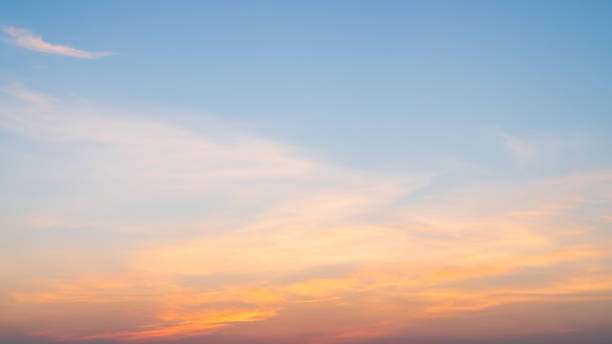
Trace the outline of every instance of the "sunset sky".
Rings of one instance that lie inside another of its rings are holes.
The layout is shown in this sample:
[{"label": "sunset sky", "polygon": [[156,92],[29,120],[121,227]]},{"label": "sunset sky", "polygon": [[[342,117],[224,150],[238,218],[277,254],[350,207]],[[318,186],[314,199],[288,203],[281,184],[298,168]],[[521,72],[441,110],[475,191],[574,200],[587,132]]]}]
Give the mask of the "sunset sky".
[{"label": "sunset sky", "polygon": [[257,344],[456,344],[603,344],[612,342],[612,1],[20,1],[0,1],[0,344],[84,343]]}]

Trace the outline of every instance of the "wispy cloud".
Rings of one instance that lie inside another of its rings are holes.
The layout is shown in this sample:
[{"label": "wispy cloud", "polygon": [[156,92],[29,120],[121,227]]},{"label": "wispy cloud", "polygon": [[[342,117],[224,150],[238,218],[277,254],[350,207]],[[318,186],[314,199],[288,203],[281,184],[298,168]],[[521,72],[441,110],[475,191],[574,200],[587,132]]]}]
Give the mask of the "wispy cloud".
[{"label": "wispy cloud", "polygon": [[11,36],[10,42],[23,48],[40,52],[68,56],[77,58],[90,59],[112,55],[115,53],[105,52],[94,52],[81,50],[65,45],[58,45],[47,42],[42,39],[42,36],[38,36],[26,29],[13,27],[11,26],[3,28],[3,32]]},{"label": "wispy cloud", "polygon": [[27,88],[22,85],[18,83],[14,83],[1,89],[4,93],[33,105],[45,106],[55,102],[57,100],[52,97]]},{"label": "wispy cloud", "polygon": [[537,153],[536,149],[533,145],[522,139],[508,134],[502,133],[501,136],[503,143],[508,150],[517,161],[524,162],[531,161],[536,157]]},{"label": "wispy cloud", "polygon": [[584,161],[584,157],[593,143],[589,137],[579,132],[569,133],[562,135],[556,135],[551,133],[537,132],[523,132],[518,135],[508,133],[504,131],[498,131],[497,136],[498,140],[509,154],[514,162],[524,167],[553,168],[560,168],[564,166],[568,167],[582,165]]}]

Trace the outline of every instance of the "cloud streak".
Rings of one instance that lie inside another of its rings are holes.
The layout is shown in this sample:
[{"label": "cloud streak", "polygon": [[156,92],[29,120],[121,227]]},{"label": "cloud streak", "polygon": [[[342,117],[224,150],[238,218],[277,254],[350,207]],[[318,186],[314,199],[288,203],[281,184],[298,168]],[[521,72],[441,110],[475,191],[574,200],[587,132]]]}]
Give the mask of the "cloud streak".
[{"label": "cloud streak", "polygon": [[69,46],[53,44],[43,40],[42,36],[38,36],[26,29],[13,27],[10,26],[3,28],[3,32],[10,36],[9,42],[26,49],[44,53],[61,55],[84,59],[93,59],[106,56],[114,55],[114,53],[108,52],[93,52],[74,48]]},{"label": "cloud streak", "polygon": [[52,97],[38,92],[24,87],[17,83],[5,87],[1,90],[6,94],[12,97],[20,100],[32,105],[39,106],[45,106],[50,105],[56,101],[56,99]]}]

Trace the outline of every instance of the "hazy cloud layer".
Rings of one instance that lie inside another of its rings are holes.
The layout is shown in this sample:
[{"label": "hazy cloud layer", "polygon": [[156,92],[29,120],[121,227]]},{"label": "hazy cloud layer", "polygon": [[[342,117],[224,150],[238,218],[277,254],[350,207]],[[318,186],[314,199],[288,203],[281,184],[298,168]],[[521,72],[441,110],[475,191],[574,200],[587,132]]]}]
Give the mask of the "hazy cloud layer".
[{"label": "hazy cloud layer", "polygon": [[[393,343],[396,338],[416,338],[443,327],[446,338],[469,336],[473,330],[481,336],[531,336],[576,333],[600,326],[588,317],[578,319],[564,304],[609,303],[612,298],[609,227],[612,205],[612,170],[598,170],[578,175],[516,181],[492,180],[447,186],[432,195],[421,191],[436,186],[437,170],[424,174],[380,174],[337,166],[282,143],[213,124],[167,111],[155,118],[147,111],[108,109],[56,100],[21,87],[9,87],[0,112],[0,128],[35,147],[29,154],[1,151],[15,177],[3,185],[5,243],[0,271],[7,282],[0,287],[0,319],[20,335],[62,341],[189,341],[191,337],[210,336],[220,343],[248,337],[251,342],[334,343],[368,341]],[[552,307],[551,320],[532,327],[530,322]],[[482,328],[485,317],[495,330]],[[515,318],[517,304],[526,314]],[[21,195],[24,187],[32,188],[27,197]]]}]

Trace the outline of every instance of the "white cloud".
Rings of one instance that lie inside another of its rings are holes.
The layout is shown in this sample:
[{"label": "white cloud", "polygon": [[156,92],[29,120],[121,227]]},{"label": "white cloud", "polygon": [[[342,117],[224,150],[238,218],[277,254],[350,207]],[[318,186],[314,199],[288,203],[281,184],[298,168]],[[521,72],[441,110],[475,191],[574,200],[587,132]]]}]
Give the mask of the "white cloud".
[{"label": "white cloud", "polygon": [[56,54],[86,59],[91,59],[106,56],[113,55],[113,53],[107,52],[92,52],[73,48],[69,46],[52,44],[43,40],[41,36],[37,36],[27,29],[12,27],[6,27],[2,30],[13,38],[10,41],[14,44],[23,48],[40,52],[52,54]]}]

